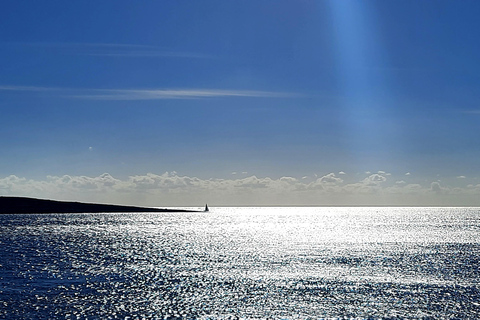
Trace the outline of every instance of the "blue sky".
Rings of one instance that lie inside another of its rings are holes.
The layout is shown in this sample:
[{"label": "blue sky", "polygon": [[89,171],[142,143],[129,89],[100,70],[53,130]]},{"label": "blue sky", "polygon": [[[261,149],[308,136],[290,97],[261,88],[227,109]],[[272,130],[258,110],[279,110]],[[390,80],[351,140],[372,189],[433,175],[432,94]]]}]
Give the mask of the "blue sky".
[{"label": "blue sky", "polygon": [[208,201],[213,204],[385,204],[480,205],[480,129],[480,62],[480,26],[478,1],[329,1],[89,1],[73,2],[43,1],[7,1],[0,11],[0,135],[0,194],[35,196],[60,199],[154,205],[191,205]]}]

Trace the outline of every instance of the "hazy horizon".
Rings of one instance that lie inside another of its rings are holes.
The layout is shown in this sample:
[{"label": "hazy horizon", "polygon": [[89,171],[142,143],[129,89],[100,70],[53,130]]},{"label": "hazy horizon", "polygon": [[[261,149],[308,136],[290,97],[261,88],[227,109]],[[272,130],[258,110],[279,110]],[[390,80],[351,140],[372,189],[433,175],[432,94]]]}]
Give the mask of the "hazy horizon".
[{"label": "hazy horizon", "polygon": [[95,2],[6,2],[0,15],[0,144],[2,152],[0,170],[0,195],[147,206],[258,205],[313,205],[480,206],[480,91],[480,65],[477,61],[480,54],[480,3],[472,0],[461,1],[367,0],[200,2],[183,1],[138,3],[123,0]]}]

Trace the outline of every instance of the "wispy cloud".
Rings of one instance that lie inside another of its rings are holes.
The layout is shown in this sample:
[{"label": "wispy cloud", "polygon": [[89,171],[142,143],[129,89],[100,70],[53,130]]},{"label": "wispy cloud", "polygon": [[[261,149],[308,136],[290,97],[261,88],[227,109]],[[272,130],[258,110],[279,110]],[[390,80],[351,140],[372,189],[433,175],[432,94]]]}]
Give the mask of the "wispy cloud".
[{"label": "wispy cloud", "polygon": [[29,86],[24,86],[0,85],[0,91],[14,91],[35,92],[51,92],[64,90],[66,89],[63,89],[52,87]]},{"label": "wispy cloud", "polygon": [[472,110],[463,110],[462,113],[467,114],[476,114],[480,115],[480,109],[474,109]]},{"label": "wispy cloud", "polygon": [[298,94],[277,92],[248,90],[234,90],[212,89],[167,89],[163,88],[159,89],[80,89],[64,88],[48,87],[26,86],[0,86],[0,91],[19,91],[35,93],[45,92],[54,94],[61,97],[82,99],[99,100],[149,100],[172,99],[193,99],[210,98],[233,97],[270,98],[283,98],[299,96]]},{"label": "wispy cloud", "polygon": [[171,99],[192,99],[207,98],[230,97],[245,97],[268,98],[284,98],[294,96],[288,93],[283,93],[263,91],[222,90],[214,89],[162,89],[142,90],[128,89],[126,90],[96,90],[91,94],[77,95],[76,98],[99,100],[148,100]]},{"label": "wispy cloud", "polygon": [[186,58],[203,59],[214,58],[210,55],[191,52],[177,51],[166,48],[148,45],[130,44],[104,43],[75,43],[35,42],[29,43],[13,43],[3,44],[6,45],[29,48],[33,47],[37,50],[47,50],[51,52],[63,54],[82,55],[114,57],[130,57],[175,58]]}]

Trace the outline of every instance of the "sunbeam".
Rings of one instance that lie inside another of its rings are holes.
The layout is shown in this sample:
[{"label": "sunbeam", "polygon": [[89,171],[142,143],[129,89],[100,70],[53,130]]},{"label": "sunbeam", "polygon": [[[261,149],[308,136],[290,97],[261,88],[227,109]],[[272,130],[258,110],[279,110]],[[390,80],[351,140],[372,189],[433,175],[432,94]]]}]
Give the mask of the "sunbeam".
[{"label": "sunbeam", "polygon": [[385,51],[382,46],[378,30],[380,28],[373,9],[368,3],[360,1],[333,1],[329,1],[334,27],[334,38],[336,57],[337,81],[341,92],[340,111],[349,142],[347,144],[353,157],[365,159],[361,156],[367,144],[370,150],[374,149],[385,151],[389,149],[388,123],[386,119],[388,115],[389,102],[392,98],[386,67],[388,63]]}]

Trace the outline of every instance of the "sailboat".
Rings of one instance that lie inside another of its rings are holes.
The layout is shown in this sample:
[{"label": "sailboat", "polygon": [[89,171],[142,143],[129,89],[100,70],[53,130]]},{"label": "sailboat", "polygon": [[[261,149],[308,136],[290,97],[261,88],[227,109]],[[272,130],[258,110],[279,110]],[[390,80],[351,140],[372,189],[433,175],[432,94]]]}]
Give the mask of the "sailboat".
[{"label": "sailboat", "polygon": [[207,203],[204,210],[204,212],[209,212],[209,209]]}]

